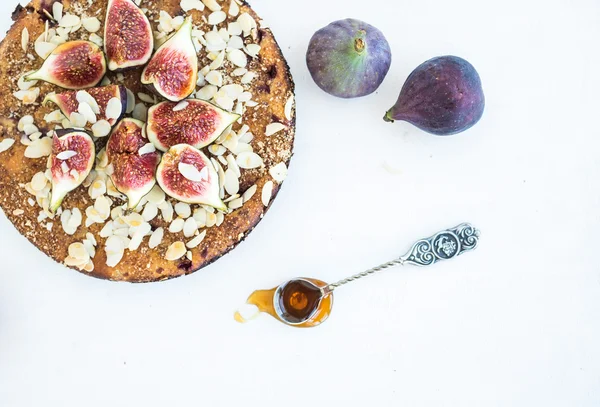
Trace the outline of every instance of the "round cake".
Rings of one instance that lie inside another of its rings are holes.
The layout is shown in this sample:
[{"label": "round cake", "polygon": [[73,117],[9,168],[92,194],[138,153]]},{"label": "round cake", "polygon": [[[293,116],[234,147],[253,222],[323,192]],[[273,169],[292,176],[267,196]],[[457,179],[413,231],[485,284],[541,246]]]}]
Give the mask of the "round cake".
[{"label": "round cake", "polygon": [[151,282],[187,275],[217,260],[241,242],[264,216],[284,181],[292,154],[295,129],[294,86],[290,71],[270,29],[245,2],[237,0],[34,0],[27,7],[17,6],[12,16],[14,23],[0,47],[0,204],[10,222],[34,245],[56,261],[90,276],[118,281]]}]

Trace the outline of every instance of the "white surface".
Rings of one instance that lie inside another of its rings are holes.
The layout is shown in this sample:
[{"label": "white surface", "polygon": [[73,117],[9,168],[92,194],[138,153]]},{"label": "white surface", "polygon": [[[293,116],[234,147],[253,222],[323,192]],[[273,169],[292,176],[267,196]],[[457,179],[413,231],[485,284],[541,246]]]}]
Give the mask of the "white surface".
[{"label": "white surface", "polygon": [[[600,4],[597,0],[510,0],[499,3],[470,0],[383,0],[368,7],[359,0],[297,1],[254,0],[254,7],[272,27],[290,63],[296,81],[299,116],[297,142],[289,177],[271,212],[243,245],[211,267],[188,277],[153,285],[117,284],[90,279],[52,263],[20,236],[4,218],[0,223],[2,235],[0,285],[0,405],[4,407],[39,406],[302,406],[306,405],[389,406],[596,406],[600,405],[600,269],[598,265],[600,185],[600,159],[598,127]],[[265,316],[247,325],[236,325],[231,314],[253,289],[271,287],[292,276],[307,275],[333,281],[403,253],[414,240],[463,221],[472,222],[484,231],[478,251],[430,269],[393,270],[338,291],[332,316],[322,327],[305,331],[289,328]],[[470,60],[481,73],[488,104],[483,120],[468,133],[448,138],[431,137],[403,123],[387,124],[380,118],[393,103],[409,71],[429,57],[452,53]],[[378,93],[362,100],[342,101],[322,93],[310,79],[303,58],[312,33],[332,20],[357,16],[381,28],[393,47],[393,68]],[[12,1],[0,2],[1,31],[8,29]],[[384,171],[383,162],[399,170],[397,176]]]}]

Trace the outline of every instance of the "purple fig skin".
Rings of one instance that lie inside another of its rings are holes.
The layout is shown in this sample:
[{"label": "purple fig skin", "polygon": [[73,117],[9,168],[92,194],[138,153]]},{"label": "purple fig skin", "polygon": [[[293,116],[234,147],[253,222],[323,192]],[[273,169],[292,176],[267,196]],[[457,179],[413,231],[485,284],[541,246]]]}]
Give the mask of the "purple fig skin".
[{"label": "purple fig skin", "polygon": [[391,122],[398,120],[406,121],[431,134],[443,136],[457,134],[470,128],[478,122],[483,114],[485,106],[485,99],[480,78],[476,70],[468,61],[456,56],[444,56],[431,59],[422,64],[411,73],[404,85],[396,103],[384,116],[385,121]]},{"label": "purple fig skin", "polygon": [[390,47],[382,32],[376,28],[364,22],[354,19],[347,19],[334,22],[316,32],[310,41],[306,57],[307,65],[314,81],[321,89],[330,94],[342,98],[354,98],[369,95],[379,88],[389,70],[391,63],[391,52]]}]

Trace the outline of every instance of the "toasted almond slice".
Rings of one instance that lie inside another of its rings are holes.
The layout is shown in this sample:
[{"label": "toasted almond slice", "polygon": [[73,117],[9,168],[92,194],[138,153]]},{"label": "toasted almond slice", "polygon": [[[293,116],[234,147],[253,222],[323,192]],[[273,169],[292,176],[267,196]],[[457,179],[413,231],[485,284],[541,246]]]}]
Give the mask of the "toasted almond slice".
[{"label": "toasted almond slice", "polygon": [[172,244],[171,244],[168,249],[165,256],[165,259],[169,261],[173,261],[177,260],[181,258],[186,254],[187,250],[185,244],[182,242],[176,242]]},{"label": "toasted almond slice", "polygon": [[231,195],[237,194],[239,191],[239,179],[235,171],[230,168],[228,168],[225,172],[225,178],[224,187],[228,194]]},{"label": "toasted almond slice", "polygon": [[201,171],[200,171],[193,165],[185,163],[180,162],[178,165],[179,172],[187,179],[194,182],[200,182],[204,179],[202,176]]},{"label": "toasted almond slice", "polygon": [[286,129],[287,127],[281,123],[272,123],[268,125],[267,125],[265,133],[266,136],[271,136],[277,133],[282,130]]},{"label": "toasted almond slice", "polygon": [[238,67],[243,68],[247,67],[247,59],[246,54],[242,51],[238,49],[231,49],[227,54],[227,59],[231,62]]},{"label": "toasted almond slice", "polygon": [[269,204],[272,197],[272,193],[274,184],[272,181],[267,181],[264,185],[262,190],[261,199],[264,206],[267,207]]},{"label": "toasted almond slice", "polygon": [[92,125],[92,131],[94,136],[98,138],[104,137],[108,135],[109,134],[111,130],[111,126],[109,122],[105,120],[100,120],[98,121]]},{"label": "toasted almond slice", "polygon": [[197,247],[203,241],[206,236],[206,230],[204,230],[197,236],[191,240],[186,244],[187,248],[192,249]]},{"label": "toasted almond slice", "polygon": [[189,102],[185,100],[184,100],[180,102],[173,108],[173,112],[175,112],[183,110],[189,105]]},{"label": "toasted almond slice", "polygon": [[238,15],[240,10],[238,5],[236,1],[235,0],[231,0],[228,12],[229,15],[234,17]]},{"label": "toasted almond slice", "polygon": [[60,152],[62,153],[57,154],[56,158],[57,158],[60,160],[67,160],[77,155],[77,152],[72,150],[67,150],[65,151]]},{"label": "toasted almond slice", "polygon": [[178,233],[182,231],[184,227],[185,223],[185,220],[181,218],[176,218],[178,219],[173,220],[170,225],[168,229],[170,233]]},{"label": "toasted almond slice", "polygon": [[287,176],[288,171],[287,167],[285,163],[282,162],[270,168],[269,172],[274,179],[279,183],[283,182]]},{"label": "toasted almond slice", "polygon": [[257,192],[258,186],[255,184],[246,190],[242,196],[243,200],[244,203],[249,201],[255,194]]},{"label": "toasted almond slice", "polygon": [[294,95],[291,95],[288,99],[285,105],[284,112],[285,116],[287,120],[292,120],[292,112],[294,101]]},{"label": "toasted almond slice", "polygon": [[227,16],[226,13],[221,10],[217,11],[215,11],[208,16],[208,24],[211,25],[217,25],[221,23],[226,20]]},{"label": "toasted almond slice", "polygon": [[24,52],[27,52],[28,45],[30,37],[27,27],[24,27],[21,34],[21,45]]},{"label": "toasted almond slice", "polygon": [[252,169],[261,167],[263,164],[263,160],[258,154],[248,151],[245,152],[240,152],[237,157],[236,161],[239,167],[245,169]]},{"label": "toasted almond slice", "polygon": [[82,25],[88,32],[93,33],[94,33],[100,30],[101,24],[97,17],[91,17],[89,18],[85,18],[81,20]]},{"label": "toasted almond slice", "polygon": [[147,154],[154,153],[156,150],[155,146],[151,143],[147,143],[138,150],[138,154],[141,156]]},{"label": "toasted almond slice", "polygon": [[160,245],[163,239],[164,235],[164,229],[161,227],[155,230],[152,234],[149,241],[149,248],[153,249]]},{"label": "toasted almond slice", "polygon": [[15,141],[16,140],[7,138],[0,141],[0,153],[7,151],[14,143]]},{"label": "toasted almond slice", "polygon": [[186,219],[184,224],[183,231],[185,237],[189,238],[195,235],[195,234],[198,229],[198,225],[194,218],[190,217]]},{"label": "toasted almond slice", "polygon": [[191,208],[189,204],[183,202],[179,202],[174,207],[175,211],[180,218],[186,219],[190,217],[191,215]]},{"label": "toasted almond slice", "polygon": [[[52,151],[52,139],[48,137],[44,137],[35,141],[29,146],[25,149],[24,156],[28,158],[38,158],[45,157],[50,155]],[[10,139],[6,139],[1,142],[7,142],[7,140],[11,140],[14,144],[14,140]],[[12,145],[12,143],[9,144]]]}]

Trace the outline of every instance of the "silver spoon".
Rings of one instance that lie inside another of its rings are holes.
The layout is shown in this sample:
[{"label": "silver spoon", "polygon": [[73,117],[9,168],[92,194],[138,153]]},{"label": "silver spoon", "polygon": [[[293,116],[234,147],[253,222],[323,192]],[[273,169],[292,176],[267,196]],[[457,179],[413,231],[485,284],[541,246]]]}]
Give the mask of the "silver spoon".
[{"label": "silver spoon", "polygon": [[[443,260],[451,259],[474,249],[479,245],[480,231],[467,222],[453,228],[441,231],[430,237],[417,241],[405,255],[375,267],[323,287],[319,287],[309,280],[302,278],[293,279],[285,282],[278,287],[274,296],[274,308],[279,318],[291,325],[300,325],[314,317],[319,308],[321,300],[341,286],[386,269],[402,265],[428,266]],[[313,312],[301,321],[291,321],[286,318],[286,314],[281,308],[279,298],[285,286],[295,281],[302,281],[313,285],[315,289],[321,291],[321,297]]]}]

